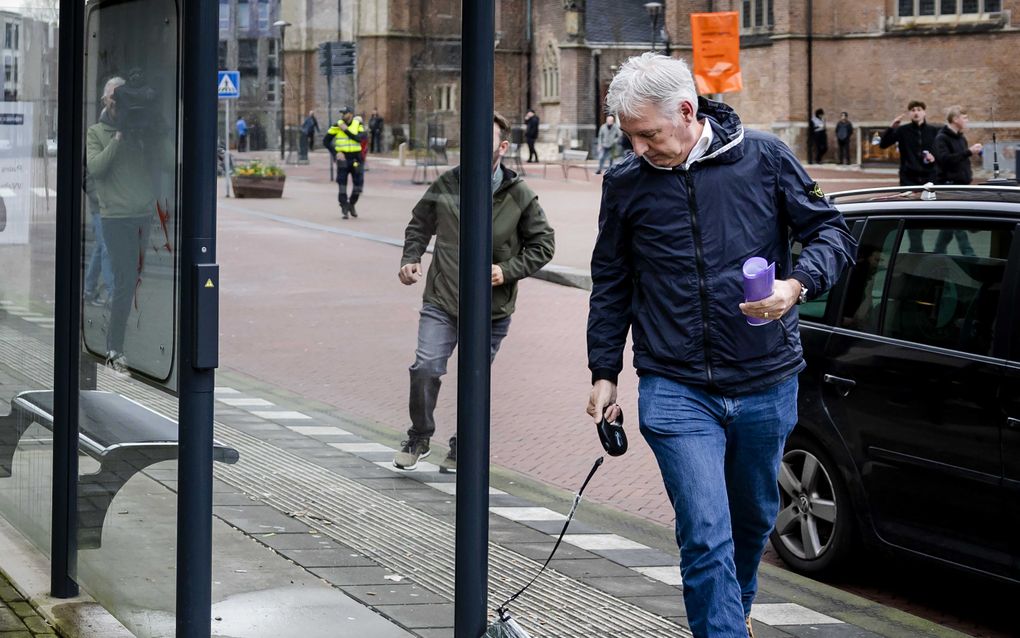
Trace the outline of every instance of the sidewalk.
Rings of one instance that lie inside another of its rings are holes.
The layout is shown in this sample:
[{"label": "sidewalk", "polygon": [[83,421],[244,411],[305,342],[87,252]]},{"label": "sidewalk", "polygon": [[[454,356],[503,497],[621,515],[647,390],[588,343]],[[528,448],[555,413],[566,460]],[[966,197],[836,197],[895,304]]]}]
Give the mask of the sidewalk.
[{"label": "sidewalk", "polygon": [[0,569],[0,638],[56,638],[54,630],[36,611],[32,606],[11,583],[4,572]]},{"label": "sidewalk", "polygon": [[[375,430],[373,424],[335,407],[320,404],[235,372],[226,372],[216,390],[216,438],[241,452],[237,465],[214,467],[214,636],[254,638],[324,638],[345,635],[373,638],[451,637],[456,478],[423,461],[413,473],[396,470],[391,463],[396,440]],[[511,609],[534,638],[607,636],[629,638],[688,636],[676,550],[669,527],[655,528],[586,501],[550,568]],[[158,525],[165,512],[153,505],[174,492],[177,477],[172,462],[149,467],[119,494],[118,515],[107,517],[102,550],[122,559],[97,564],[82,550],[78,570],[96,600],[115,600],[125,626],[145,635],[171,635],[172,603],[156,557],[139,560],[134,552],[172,544],[173,526]],[[762,566],[759,597],[751,614],[758,637],[858,638],[935,636],[948,638],[964,635],[769,566]],[[550,552],[572,497],[569,491],[552,489],[495,466],[490,493],[489,602],[491,609],[528,580]],[[175,402],[161,394],[101,369],[98,385],[171,415]],[[60,635],[111,638],[127,635],[121,630],[83,628],[79,616],[63,614]],[[43,339],[34,344],[22,341],[22,356],[44,359],[52,354]],[[619,475],[619,459],[609,459],[591,484],[611,482]],[[6,569],[16,553],[11,548],[13,531],[4,526],[0,548]],[[45,577],[37,564],[29,568],[37,591]],[[61,607],[50,601],[43,609],[54,612]],[[103,579],[86,572],[101,567]],[[172,551],[166,563],[172,574]]]}]

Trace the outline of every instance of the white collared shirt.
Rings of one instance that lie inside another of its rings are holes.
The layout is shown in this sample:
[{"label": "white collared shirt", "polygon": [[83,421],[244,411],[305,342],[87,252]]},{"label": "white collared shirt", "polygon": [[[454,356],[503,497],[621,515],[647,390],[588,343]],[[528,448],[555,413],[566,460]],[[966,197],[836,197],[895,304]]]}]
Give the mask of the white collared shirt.
[{"label": "white collared shirt", "polygon": [[714,138],[714,134],[709,120],[706,118],[700,122],[703,126],[702,134],[690,152],[684,164],[684,169],[689,169],[692,164],[703,156],[709,149]]}]

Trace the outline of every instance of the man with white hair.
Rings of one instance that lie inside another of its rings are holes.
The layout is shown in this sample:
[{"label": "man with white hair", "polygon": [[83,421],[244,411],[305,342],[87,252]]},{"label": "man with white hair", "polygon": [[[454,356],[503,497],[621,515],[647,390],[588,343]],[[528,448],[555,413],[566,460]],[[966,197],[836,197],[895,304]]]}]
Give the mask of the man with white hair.
[{"label": "man with white hair", "polygon": [[[649,53],[627,60],[611,83],[606,102],[635,152],[609,170],[604,180],[599,229],[591,264],[593,282],[587,331],[592,388],[586,411],[597,421],[618,417],[617,386],[628,329],[632,332],[635,367],[639,375],[639,429],[656,456],[675,515],[686,611],[695,638],[745,638],[751,634],[750,613],[757,586],[757,567],[780,506],[777,479],[785,441],[797,421],[797,375],[804,367],[795,305],[828,290],[852,261],[855,245],[842,218],[784,144],[772,135],[744,130],[736,114],[727,105],[698,97],[690,71],[682,60]],[[776,280],[771,297],[743,304],[742,264],[752,256],[775,262]],[[795,266],[790,253],[791,238],[804,244]],[[751,326],[748,318],[768,319],[765,325]]]},{"label": "man with white hair", "polygon": [[118,91],[126,82],[120,77],[113,77],[106,82],[102,97],[103,108],[98,122],[88,128],[86,135],[86,168],[90,186],[98,201],[103,236],[109,256],[113,279],[113,288],[109,300],[109,322],[107,328],[107,361],[114,369],[123,370],[128,366],[124,345],[126,328],[138,281],[144,266],[144,258],[152,222],[156,214],[156,193],[153,168],[157,161],[172,165],[172,148],[165,136],[156,137],[153,133],[142,130],[125,130],[125,116],[118,107]]}]

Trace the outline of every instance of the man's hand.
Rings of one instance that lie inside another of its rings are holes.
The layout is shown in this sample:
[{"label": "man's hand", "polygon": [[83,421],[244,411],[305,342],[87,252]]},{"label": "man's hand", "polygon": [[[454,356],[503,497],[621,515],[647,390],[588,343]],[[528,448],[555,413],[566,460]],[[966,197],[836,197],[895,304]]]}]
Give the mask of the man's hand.
[{"label": "man's hand", "polygon": [[970,152],[975,155],[979,154],[983,148],[982,144],[978,143],[975,143],[969,147]]},{"label": "man's hand", "polygon": [[902,121],[904,117],[909,115],[906,113],[901,113],[891,122],[890,127],[895,128],[899,126]]},{"label": "man's hand", "polygon": [[501,285],[505,283],[503,272],[499,265],[493,264],[491,272],[491,283],[493,287]]},{"label": "man's hand", "polygon": [[115,140],[119,141],[123,139],[123,135],[121,131],[117,131],[114,136]]},{"label": "man's hand", "polygon": [[621,412],[620,407],[616,404],[617,392],[617,387],[615,383],[607,380],[598,380],[593,385],[586,411],[593,419],[594,423],[598,424],[602,420],[603,416],[611,422],[615,421]]},{"label": "man's hand", "polygon": [[338,123],[338,128],[343,131],[347,131],[348,127],[346,123],[342,121]]},{"label": "man's hand", "polygon": [[422,278],[422,271],[420,263],[415,263],[402,266],[399,271],[398,276],[401,282],[406,285],[412,285],[417,282]]},{"label": "man's hand", "polygon": [[924,163],[928,164],[932,163],[936,161],[934,156],[931,152],[927,150],[922,150],[922,158]]},{"label": "man's hand", "polygon": [[773,290],[773,294],[762,300],[758,301],[741,303],[739,307],[742,313],[748,317],[771,320],[781,318],[791,307],[795,305],[799,297],[802,285],[797,279],[791,279],[776,281]]}]

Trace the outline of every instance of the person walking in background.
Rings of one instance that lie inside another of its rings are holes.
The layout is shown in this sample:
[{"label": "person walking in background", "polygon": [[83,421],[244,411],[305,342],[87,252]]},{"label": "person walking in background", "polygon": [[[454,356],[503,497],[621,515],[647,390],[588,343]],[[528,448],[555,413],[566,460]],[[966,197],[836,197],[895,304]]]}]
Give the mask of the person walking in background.
[{"label": "person walking in background", "polygon": [[853,124],[849,119],[847,111],[843,111],[839,120],[836,125],[835,130],[836,138],[838,145],[838,164],[850,165],[850,142],[852,138],[854,130]]},{"label": "person walking in background", "polygon": [[979,142],[969,146],[964,132],[969,122],[969,115],[958,105],[954,105],[947,110],[947,124],[936,135],[933,146],[936,170],[936,184],[948,184],[967,185],[971,183],[973,175],[971,163],[971,159],[982,151],[982,146]]},{"label": "person walking in background", "polygon": [[[691,72],[682,60],[649,52],[626,61],[610,84],[606,101],[635,150],[604,177],[597,238],[591,261],[592,286],[587,327],[588,361],[592,384],[586,411],[596,422],[618,418],[617,386],[629,332],[633,340],[634,363],[639,379],[639,428],[657,460],[673,508],[687,618],[695,638],[748,638],[751,634],[750,610],[756,594],[759,562],[779,510],[778,478],[785,441],[797,422],[798,373],[805,368],[794,305],[827,292],[853,260],[855,245],[844,221],[784,143],[773,135],[746,129],[728,105],[698,97]],[[771,297],[745,304],[741,265],[751,255],[776,263],[777,277]],[[805,246],[794,266],[790,250],[792,239]],[[773,321],[758,327],[748,325],[748,316]]]},{"label": "person walking in background", "polygon": [[614,116],[610,114],[606,116],[604,124],[600,127],[598,132],[597,141],[599,148],[599,162],[596,174],[601,174],[603,170],[604,165],[608,162],[610,169],[617,157],[621,135],[620,129],[616,124]]},{"label": "person walking in background", "polygon": [[[938,128],[926,122],[926,104],[919,100],[913,100],[908,103],[908,111],[897,116],[881,136],[879,146],[882,150],[897,143],[900,159],[899,178],[901,186],[923,185],[934,181],[936,170],[935,158],[932,152]],[[908,229],[909,252],[924,252],[923,233],[920,229]],[[905,117],[909,117],[909,123],[901,124]]]},{"label": "person walking in background", "polygon": [[319,124],[316,119],[314,110],[310,110],[301,127],[301,130],[306,139],[307,148],[310,152],[315,146],[315,140],[320,130]]},{"label": "person walking in background", "polygon": [[248,126],[243,116],[239,115],[235,125],[237,133],[238,139],[237,152],[247,151],[247,144]]},{"label": "person walking in background", "polygon": [[[935,159],[932,151],[938,128],[926,122],[926,104],[918,99],[908,103],[908,112],[897,116],[883,134],[879,144],[880,148],[885,149],[897,143],[900,157],[900,167],[899,171],[900,185],[923,185],[934,180],[936,170]],[[909,123],[901,124],[905,116],[909,118]]]},{"label": "person walking in background", "polygon": [[811,138],[813,150],[813,155],[812,159],[814,163],[820,164],[828,150],[828,143],[826,126],[823,109],[816,109],[814,115],[811,119]]},{"label": "person walking in background", "polygon": [[[936,184],[951,185],[970,185],[973,175],[971,162],[972,157],[981,153],[982,145],[978,143],[970,145],[963,133],[969,122],[969,115],[958,105],[954,105],[947,110],[947,124],[936,135],[933,146],[936,169]],[[946,248],[954,237],[956,241],[962,255],[975,255],[967,231],[962,229],[951,230],[944,229],[939,231],[934,249],[935,253],[946,253]]]},{"label": "person walking in background", "polygon": [[[342,107],[340,119],[328,129],[323,145],[332,151],[337,170],[336,179],[339,188],[338,201],[341,209],[342,219],[358,216],[355,206],[363,189],[364,179],[364,170],[362,154],[362,142],[367,135],[360,119],[355,117],[353,109],[349,107]],[[347,192],[348,175],[353,183],[350,196]]]},{"label": "person walking in background", "polygon": [[371,140],[370,149],[373,154],[382,152],[382,148],[384,125],[384,119],[379,113],[377,108],[374,108],[368,124]]},{"label": "person walking in background", "polygon": [[529,149],[529,154],[528,163],[534,163],[539,161],[535,146],[539,133],[540,119],[533,110],[529,109],[526,114],[525,121],[526,126],[525,139]]},{"label": "person walking in background", "polygon": [[[407,470],[415,469],[419,460],[430,455],[430,440],[436,429],[434,414],[442,377],[458,340],[459,291],[458,287],[460,166],[440,175],[413,209],[411,219],[405,231],[405,240],[398,277],[402,284],[413,285],[422,279],[421,259],[434,235],[435,243],[434,255],[426,278],[414,363],[409,367],[410,379],[409,412],[411,423],[407,438],[393,458],[394,467]],[[535,194],[517,174],[500,163],[510,147],[511,123],[496,113],[493,120],[492,194],[492,315],[490,360],[494,358],[508,330],[515,307],[518,281],[532,275],[552,259],[555,248],[554,234]],[[441,471],[455,471],[457,459],[456,436],[450,439],[450,452],[440,466]]]}]

